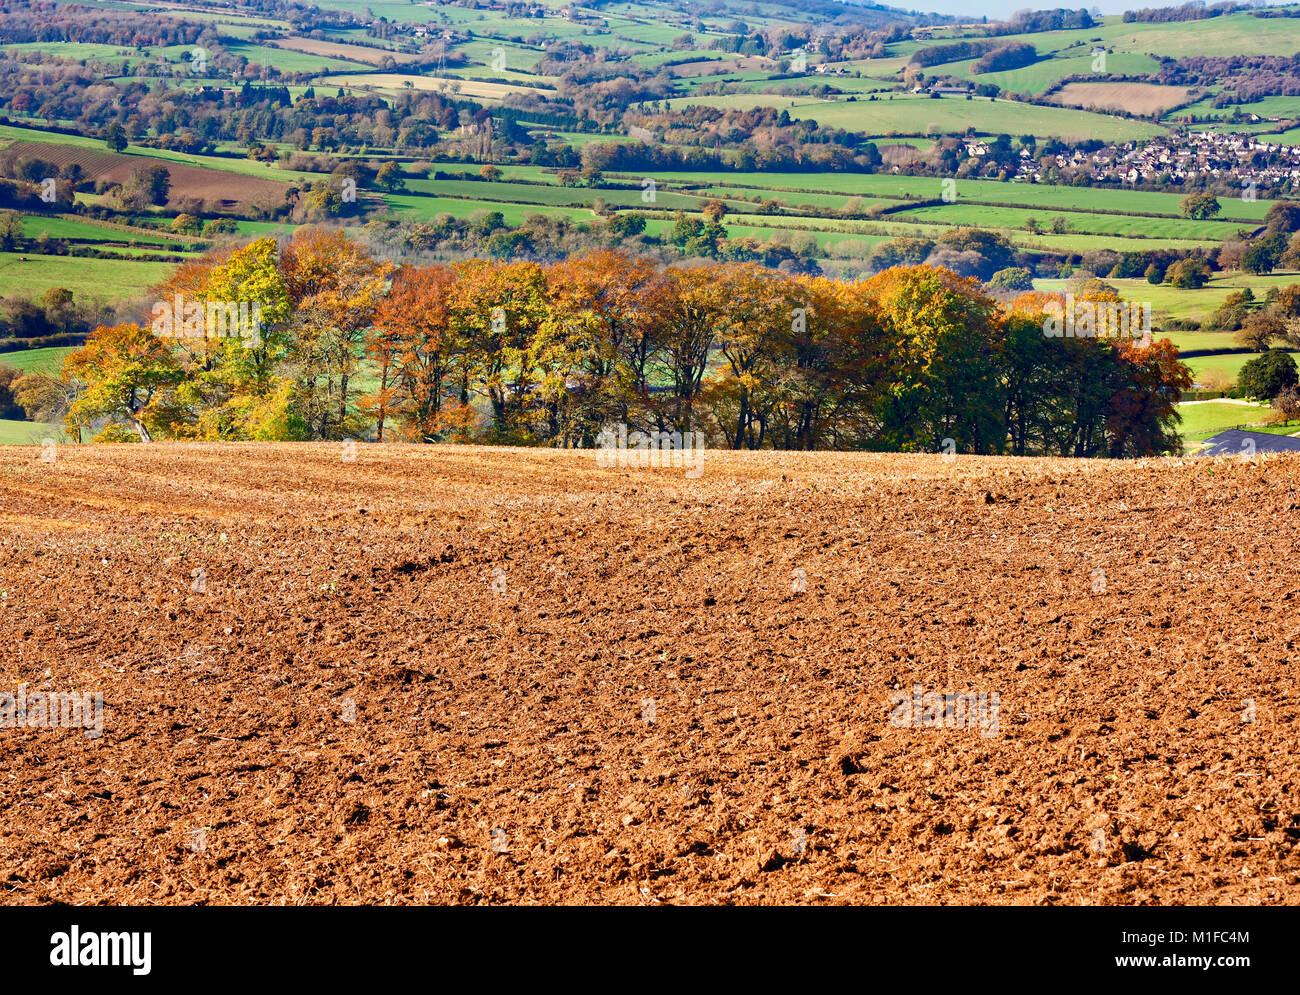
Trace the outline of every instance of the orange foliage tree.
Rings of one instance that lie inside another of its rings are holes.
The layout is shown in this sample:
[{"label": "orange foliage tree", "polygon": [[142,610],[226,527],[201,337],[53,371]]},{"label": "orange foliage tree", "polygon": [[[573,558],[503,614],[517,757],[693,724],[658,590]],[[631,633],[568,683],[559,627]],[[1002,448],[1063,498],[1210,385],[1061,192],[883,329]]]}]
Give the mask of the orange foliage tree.
[{"label": "orange foliage tree", "polygon": [[[268,238],[179,267],[157,291],[160,302],[181,299],[256,302],[264,324],[256,337],[167,337],[130,325],[101,329],[68,361],[68,376],[82,392],[72,411],[82,422],[115,423],[139,437],[287,439],[372,435],[380,440],[465,440],[586,446],[614,422],[644,432],[706,432],[713,441],[737,448],[850,448],[1087,456],[1139,456],[1179,450],[1175,404],[1191,378],[1171,344],[1119,341],[1102,311],[1129,313],[1112,289],[1098,282],[1076,296],[1072,335],[1061,335],[1062,296],[1028,293],[999,308],[978,282],[933,265],[898,265],[860,283],[778,273],[751,263],[709,263],[674,269],[616,251],[593,252],[553,265],[482,260],[396,269],[344,232],[307,228],[282,247]],[[357,396],[363,373],[375,386]]]}]

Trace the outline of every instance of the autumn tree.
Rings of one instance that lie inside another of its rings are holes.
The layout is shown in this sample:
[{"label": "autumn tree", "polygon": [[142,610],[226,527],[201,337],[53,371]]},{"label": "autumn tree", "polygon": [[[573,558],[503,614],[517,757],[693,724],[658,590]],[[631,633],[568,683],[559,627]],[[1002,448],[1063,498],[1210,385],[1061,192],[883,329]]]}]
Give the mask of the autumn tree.
[{"label": "autumn tree", "polygon": [[1054,394],[1053,385],[1058,379],[1060,350],[1057,339],[1048,338],[1045,334],[1049,304],[1062,309],[1066,301],[1058,295],[1027,292],[1012,301],[1003,317],[1003,348],[1001,363],[1005,399],[1004,420],[1008,433],[1008,450],[1012,455],[1023,456],[1045,451],[1050,439],[1056,434],[1056,421],[1064,405],[1044,400]]},{"label": "autumn tree", "polygon": [[1133,458],[1148,457],[1182,451],[1182,439],[1178,430],[1181,418],[1177,406],[1183,392],[1191,387],[1193,380],[1189,368],[1178,360],[1178,350],[1169,339],[1164,339],[1145,347],[1130,340],[1119,343],[1115,348],[1120,384],[1112,395],[1106,425],[1110,458]]},{"label": "autumn tree", "polygon": [[75,378],[85,387],[70,408],[66,421],[70,431],[82,425],[106,419],[111,424],[125,424],[144,442],[151,441],[150,427],[166,423],[166,414],[154,403],[166,389],[180,381],[181,372],[167,342],[136,324],[120,324],[113,326],[98,326],[84,345],[64,358],[64,375]]},{"label": "autumn tree", "polygon": [[395,162],[390,161],[383,164],[378,170],[375,177],[376,183],[383,189],[391,193],[405,189],[405,178],[399,165]]},{"label": "autumn tree", "polygon": [[465,360],[463,344],[451,334],[448,296],[456,277],[448,266],[437,265],[425,267],[403,267],[394,277],[392,289],[377,310],[373,329],[366,338],[366,353],[377,373],[378,391],[364,399],[363,407],[376,419],[378,441],[383,441],[386,420],[390,413],[398,415],[407,437],[435,442],[450,428],[464,428],[468,412],[467,399],[452,398],[452,418],[444,418],[444,400],[457,366]]},{"label": "autumn tree", "polygon": [[660,346],[670,285],[657,265],[614,251],[597,251],[556,264],[546,271],[549,302],[548,317],[539,330],[533,353],[534,362],[547,371],[540,383],[554,434],[588,446],[606,423],[637,421],[640,428],[662,427],[650,412],[647,377],[652,359]]},{"label": "autumn tree", "polygon": [[[275,239],[267,237],[234,250],[219,251],[180,265],[166,282],[154,288],[156,312],[181,320],[175,309],[197,304],[205,317],[198,337],[177,333],[168,338],[177,363],[185,373],[168,408],[177,416],[169,431],[174,435],[212,440],[297,439],[310,437],[305,421],[296,413],[294,386],[286,368],[291,346],[290,303]],[[241,305],[249,327],[209,327],[210,306],[238,311]]]},{"label": "autumn tree", "polygon": [[1001,334],[995,319],[995,306],[974,279],[962,278],[946,269],[924,266],[890,269],[866,281],[864,288],[877,301],[890,341],[890,387],[880,401],[880,443],[884,448],[918,451],[939,451],[945,438],[951,438],[958,452],[998,452],[1005,446],[1004,399],[995,360]]},{"label": "autumn tree", "polygon": [[298,230],[281,254],[280,265],[292,314],[291,328],[293,347],[304,414],[315,435],[322,438],[340,438],[348,434],[361,434],[350,410],[349,402],[363,352],[363,341],[388,287],[392,264],[374,259],[366,249],[342,232],[307,227]]},{"label": "autumn tree", "polygon": [[710,266],[689,269],[671,269],[667,275],[667,299],[663,318],[662,343],[657,365],[671,386],[666,402],[659,406],[660,416],[669,430],[683,433],[699,429],[697,407],[712,350],[727,306],[714,291],[714,272]]},{"label": "autumn tree", "polygon": [[1261,352],[1269,349],[1274,341],[1284,336],[1287,330],[1286,322],[1273,310],[1254,311],[1244,318],[1241,328],[1234,335],[1234,342],[1255,352]]},{"label": "autumn tree", "polygon": [[[447,439],[586,446],[606,424],[621,421],[640,431],[701,432],[734,448],[860,448],[913,451],[1003,452],[1083,457],[1179,451],[1174,405],[1189,376],[1167,343],[1146,348],[1108,338],[1126,329],[1094,317],[1126,308],[1114,287],[1094,278],[1077,287],[1073,336],[1059,334],[1065,298],[1029,292],[1000,307],[972,280],[941,267],[900,263],[861,283],[783,274],[752,263],[732,262],[669,268],[620,252],[598,250],[552,266],[484,261],[394,269],[344,232],[303,229],[283,249],[270,237],[185,262],[155,292],[154,327],[103,326],[68,361],[64,381],[12,378],[8,393],[29,412],[66,413],[68,424],[105,426],[99,438],[302,439],[368,434],[429,442]],[[206,305],[228,310],[241,303],[257,326],[228,334],[205,326]],[[1250,321],[1273,321],[1271,342],[1300,309],[1288,287]],[[476,436],[479,399],[491,411],[485,431]],[[357,397],[363,365],[376,387]],[[56,290],[46,309],[72,305]]]},{"label": "autumn tree", "polygon": [[455,282],[448,299],[452,334],[466,343],[466,363],[459,401],[468,405],[471,388],[486,397],[492,408],[492,422],[489,435],[492,441],[525,441],[533,437],[525,412],[538,378],[531,345],[548,316],[546,285],[543,269],[535,263],[495,263],[474,259],[454,266]]},{"label": "autumn tree", "polygon": [[773,446],[782,449],[855,448],[874,433],[873,409],[884,368],[885,334],[875,302],[857,286],[823,278],[799,277],[791,287],[800,304],[792,314],[789,329],[778,338],[770,385],[773,402],[770,407],[768,435]]},{"label": "autumn tree", "polygon": [[718,348],[728,366],[720,385],[733,424],[719,418],[728,443],[732,448],[762,448],[772,407],[777,401],[774,390],[777,368],[776,357],[796,327],[807,326],[804,296],[792,278],[767,271],[755,264],[727,264],[716,268],[712,287],[719,306]]}]

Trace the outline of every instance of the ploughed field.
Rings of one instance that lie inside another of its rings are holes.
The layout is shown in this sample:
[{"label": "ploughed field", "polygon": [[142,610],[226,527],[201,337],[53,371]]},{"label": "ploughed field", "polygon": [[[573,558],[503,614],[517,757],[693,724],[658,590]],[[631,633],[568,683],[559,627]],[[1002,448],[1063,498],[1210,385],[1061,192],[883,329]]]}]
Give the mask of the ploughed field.
[{"label": "ploughed field", "polygon": [[102,736],[74,728],[0,728],[0,900],[9,903],[1186,903],[1286,904],[1300,899],[1300,708],[1296,693],[1300,628],[1300,461],[1169,460],[1132,463],[863,454],[707,454],[698,479],[677,468],[601,468],[592,452],[377,446],[283,445],[153,445],[0,450],[0,693],[102,692]]}]

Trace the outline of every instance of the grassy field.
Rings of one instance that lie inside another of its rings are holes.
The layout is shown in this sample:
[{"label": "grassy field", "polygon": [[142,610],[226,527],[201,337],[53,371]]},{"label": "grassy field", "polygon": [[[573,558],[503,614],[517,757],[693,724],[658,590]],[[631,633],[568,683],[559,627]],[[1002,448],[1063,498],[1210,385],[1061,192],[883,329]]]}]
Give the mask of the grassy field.
[{"label": "grassy field", "polygon": [[[780,173],[729,171],[663,171],[651,169],[642,173],[675,188],[722,186],[733,188],[753,188],[755,192],[799,191],[899,199],[938,200],[945,190],[942,178],[897,176],[887,173]],[[1161,215],[1180,218],[1182,194],[1111,188],[1088,188],[990,180],[963,179],[955,181],[956,203],[1008,204],[1053,211],[1106,211],[1129,215]],[[1221,201],[1221,219],[1260,221],[1274,202],[1269,200],[1246,201],[1235,198]]]},{"label": "grassy field", "polygon": [[[964,60],[931,67],[927,72],[934,75],[951,75],[978,83],[990,83],[1010,92],[1040,94],[1067,76],[1084,76],[1093,75],[1103,78],[1108,74],[1127,75],[1139,75],[1158,71],[1159,63],[1148,54],[1117,54],[1107,58],[1105,75],[1093,69],[1094,58],[1090,53],[1090,47],[1080,46],[1078,55],[1063,54],[1053,58],[1047,58],[1019,69],[977,74],[972,69],[975,60]],[[1036,40],[1035,45],[1040,47],[1044,43]]]},{"label": "grassy field", "polygon": [[[642,199],[642,188],[605,188],[561,187],[554,184],[526,184],[469,180],[407,180],[407,192],[432,197],[461,197],[512,204],[547,206],[591,206],[599,199],[614,207],[640,207],[649,206]],[[687,195],[656,190],[654,205],[661,209],[694,211],[700,209],[704,196],[700,194]],[[727,202],[730,209],[744,210],[748,205],[741,201],[733,200]],[[709,196],[719,196],[716,191]]]},{"label": "grassy field", "polygon": [[0,352],[0,365],[19,370],[25,373],[43,373],[52,374],[57,372],[65,356],[73,351],[73,347],[49,347],[43,348],[22,350],[11,352]]},{"label": "grassy field", "polygon": [[51,440],[60,443],[71,441],[60,425],[18,420],[0,419],[0,445],[25,445],[40,446]]},{"label": "grassy field", "polygon": [[1237,348],[1233,338],[1233,333],[1224,331],[1167,331],[1162,333],[1162,337],[1167,337],[1182,350],[1209,351],[1220,352]]},{"label": "grassy field", "polygon": [[1068,231],[1092,234],[1103,234],[1138,240],[1149,237],[1220,241],[1234,234],[1240,226],[1231,222],[1207,221],[1167,218],[1136,218],[1118,214],[1098,214],[1074,212],[1050,216],[1034,209],[965,205],[960,202],[912,209],[892,216],[914,218],[918,220],[986,228],[1024,228],[1032,218],[1045,228],[1053,216],[1064,218]]},{"label": "grassy field", "polygon": [[[1249,54],[1290,56],[1300,49],[1300,23],[1296,19],[1282,18],[1265,20],[1252,17],[1248,12],[1214,18],[1210,21],[1187,21],[1163,23],[1125,23],[1116,15],[1107,16],[1101,25],[1086,29],[1012,34],[998,37],[999,43],[1026,42],[1034,45],[1040,55],[1072,56],[1072,49],[1088,51],[1096,44],[1108,49],[1108,62],[1118,54],[1142,55],[1153,54],[1168,58]],[[904,55],[904,46],[891,46],[891,52]]]},{"label": "grassy field", "polygon": [[1107,141],[1129,141],[1164,134],[1164,129],[1155,124],[1078,110],[1020,103],[1003,99],[948,97],[937,99],[919,95],[901,94],[881,100],[816,100],[805,97],[782,97],[770,94],[733,94],[672,99],[669,103],[673,109],[691,105],[746,109],[769,106],[787,110],[792,118],[816,121],[819,125],[860,132],[873,136],[959,134],[972,127],[978,134],[1032,134],[1039,138],[1096,139]]},{"label": "grassy field", "polygon": [[1253,114],[1262,117],[1300,118],[1300,96],[1268,96],[1258,101],[1221,108],[1212,107],[1212,98],[1207,98],[1179,109],[1169,116],[1175,119],[1184,115],[1191,114],[1201,117],[1208,117],[1226,119],[1232,117],[1235,112],[1245,115]]},{"label": "grassy field", "polygon": [[[802,217],[738,214],[724,218],[724,225],[729,229],[736,223],[758,224],[766,227],[815,231],[832,231],[850,238],[866,236],[925,238],[935,238],[952,227],[947,225],[894,221],[892,215],[881,221],[870,221],[847,219],[818,219]],[[1030,250],[1064,252],[1084,252],[1094,249],[1114,249],[1118,241],[1112,236],[1081,234],[1036,234],[1021,230],[1009,229],[1002,231],[1013,244]],[[1210,248],[1214,244],[1198,240],[1148,239],[1138,243],[1121,243],[1127,248],[1140,247],[1144,249],[1171,248]]]},{"label": "grassy field", "polygon": [[114,63],[146,61],[158,58],[159,48],[150,45],[140,48],[93,43],[61,42],[25,42],[21,43],[5,43],[0,46],[0,51],[16,53],[39,52],[47,55],[76,60],[95,60]]},{"label": "grassy field", "polygon": [[232,42],[225,46],[233,54],[247,58],[249,62],[273,67],[283,72],[308,73],[331,72],[361,68],[360,64],[354,61],[312,54],[251,42]]},{"label": "grassy field", "polygon": [[119,231],[115,229],[67,218],[25,215],[22,220],[23,237],[32,238],[45,234],[53,238],[92,242],[136,242],[154,245],[178,245],[177,240],[153,233]]},{"label": "grassy field", "polygon": [[72,290],[78,298],[100,299],[112,303],[130,299],[165,278],[175,267],[171,263],[117,259],[93,259],[63,256],[43,256],[30,253],[0,253],[0,284],[6,297],[15,294],[35,297],[52,287],[63,287]]},{"label": "grassy field", "polygon": [[1273,411],[1269,405],[1247,404],[1224,400],[1187,403],[1177,406],[1181,419],[1181,432],[1187,438],[1203,438],[1228,428],[1255,423],[1271,415]]},{"label": "grassy field", "polygon": [[384,201],[400,216],[411,219],[431,220],[441,214],[447,214],[459,218],[466,218],[480,211],[501,213],[507,226],[519,226],[528,215],[535,214],[565,217],[575,221],[595,221],[595,214],[586,209],[440,197],[396,194],[384,195]]},{"label": "grassy field", "polygon": [[[1271,287],[1281,287],[1300,282],[1300,272],[1279,272],[1263,275],[1233,272],[1215,274],[1202,289],[1184,290],[1163,284],[1153,286],[1143,279],[1106,279],[1125,299],[1149,302],[1156,314],[1178,319],[1202,321],[1221,305],[1229,293],[1249,287],[1260,301]],[[1064,292],[1065,280],[1035,280],[1035,288],[1052,292]]]},{"label": "grassy field", "polygon": [[1230,382],[1234,382],[1238,379],[1242,366],[1251,360],[1259,357],[1260,353],[1245,353],[1190,357],[1183,360],[1192,372],[1197,381],[1202,383],[1219,379],[1225,379]]}]

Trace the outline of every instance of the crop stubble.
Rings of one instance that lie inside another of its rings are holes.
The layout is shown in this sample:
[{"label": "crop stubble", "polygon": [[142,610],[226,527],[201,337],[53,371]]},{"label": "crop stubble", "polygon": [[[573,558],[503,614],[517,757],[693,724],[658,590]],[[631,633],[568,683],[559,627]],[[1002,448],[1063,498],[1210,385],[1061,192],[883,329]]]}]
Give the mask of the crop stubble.
[{"label": "crop stubble", "polygon": [[[1300,881],[1294,656],[1300,464],[1292,460],[1101,462],[927,456],[709,453],[700,480],[675,469],[600,469],[590,452],[361,445],[350,464],[338,445],[61,446],[53,463],[29,447],[0,451],[0,690],[102,690],[108,711],[100,740],[66,729],[0,729],[0,901],[98,903],[610,902],[615,903],[1290,903]],[[999,731],[893,727],[890,697],[917,684],[936,692],[998,692]]]}]

